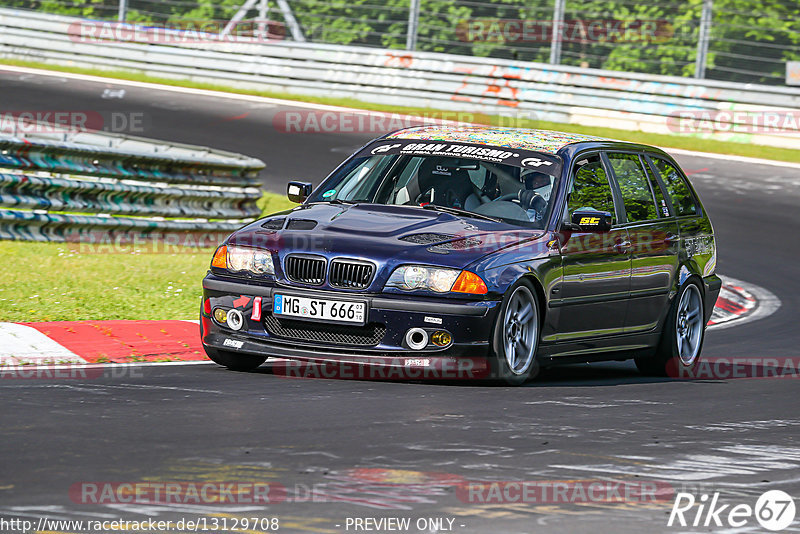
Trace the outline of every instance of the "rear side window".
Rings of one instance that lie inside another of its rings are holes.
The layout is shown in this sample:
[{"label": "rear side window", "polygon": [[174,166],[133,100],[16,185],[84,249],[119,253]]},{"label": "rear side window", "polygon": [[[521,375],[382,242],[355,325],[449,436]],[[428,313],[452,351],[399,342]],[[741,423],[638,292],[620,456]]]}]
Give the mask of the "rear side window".
[{"label": "rear side window", "polygon": [[622,153],[609,153],[608,157],[620,190],[627,215],[628,222],[634,222],[651,220],[659,218],[650,181],[638,155]]},{"label": "rear side window", "polygon": [[665,160],[651,156],[651,159],[658,172],[671,200],[676,216],[691,215],[699,213],[693,196],[681,173],[671,164]]},{"label": "rear side window", "polygon": [[578,160],[573,169],[573,178],[567,206],[569,211],[569,218],[576,210],[587,209],[609,212],[612,216],[612,225],[616,222],[612,191],[600,158],[597,154]]}]

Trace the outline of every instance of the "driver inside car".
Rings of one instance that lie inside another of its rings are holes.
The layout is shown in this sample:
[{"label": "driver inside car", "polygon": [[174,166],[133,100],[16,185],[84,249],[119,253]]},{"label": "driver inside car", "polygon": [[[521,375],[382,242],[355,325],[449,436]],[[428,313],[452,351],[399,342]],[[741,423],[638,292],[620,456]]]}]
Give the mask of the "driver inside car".
[{"label": "driver inside car", "polygon": [[553,179],[551,175],[534,170],[527,170],[522,173],[521,179],[525,187],[518,192],[518,200],[520,205],[526,212],[530,221],[534,222],[541,221],[545,213],[547,208],[552,187]]}]

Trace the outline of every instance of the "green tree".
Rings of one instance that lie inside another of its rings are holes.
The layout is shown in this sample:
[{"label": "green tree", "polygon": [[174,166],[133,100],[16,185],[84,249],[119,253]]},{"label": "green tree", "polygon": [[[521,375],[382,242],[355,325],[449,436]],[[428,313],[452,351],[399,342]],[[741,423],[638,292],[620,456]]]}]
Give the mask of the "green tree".
[{"label": "green tree", "polygon": [[[568,33],[562,43],[562,64],[614,70],[685,76],[694,75],[702,0],[659,0],[655,2],[628,0],[566,0],[565,15]],[[549,61],[550,45],[547,35],[555,0],[421,0],[417,50],[541,62]],[[714,0],[712,24],[706,74],[708,78],[744,82],[783,84],[786,60],[800,60],[800,0]],[[405,49],[410,0],[292,0],[290,5],[307,39],[312,42]],[[129,0],[128,21],[152,24],[230,20],[244,0]],[[96,19],[115,20],[119,0],[0,0],[0,6],[29,9]],[[283,23],[282,15],[274,0],[270,0],[270,18]],[[543,30],[523,35],[510,31],[521,24]],[[247,17],[255,18],[254,10]]]}]

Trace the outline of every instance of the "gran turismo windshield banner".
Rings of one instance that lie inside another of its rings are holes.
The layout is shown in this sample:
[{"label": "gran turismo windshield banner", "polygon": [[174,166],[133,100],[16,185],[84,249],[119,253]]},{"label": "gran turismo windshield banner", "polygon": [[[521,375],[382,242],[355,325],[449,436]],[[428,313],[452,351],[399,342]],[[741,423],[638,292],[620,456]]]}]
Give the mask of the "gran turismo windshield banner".
[{"label": "gran turismo windshield banner", "polygon": [[359,157],[375,155],[397,155],[454,157],[479,160],[527,168],[538,169],[552,175],[556,175],[560,167],[560,161],[558,157],[536,152],[509,148],[465,143],[435,142],[420,140],[393,139],[378,141],[365,147],[358,155]]}]

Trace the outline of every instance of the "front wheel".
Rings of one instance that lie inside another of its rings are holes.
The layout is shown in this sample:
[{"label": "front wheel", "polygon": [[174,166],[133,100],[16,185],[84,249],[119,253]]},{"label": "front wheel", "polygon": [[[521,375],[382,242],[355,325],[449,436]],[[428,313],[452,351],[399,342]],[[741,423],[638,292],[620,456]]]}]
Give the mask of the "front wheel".
[{"label": "front wheel", "polygon": [[705,331],[705,310],[701,291],[697,283],[690,281],[682,287],[671,308],[662,333],[660,342],[654,357],[635,358],[636,367],[645,375],[658,376],[684,376],[689,375],[698,367]]},{"label": "front wheel", "polygon": [[250,371],[257,368],[266,361],[266,357],[247,354],[241,354],[217,349],[203,345],[203,348],[210,359],[216,363],[234,371]]},{"label": "front wheel", "polygon": [[532,377],[537,366],[535,359],[538,345],[540,324],[538,303],[532,286],[526,281],[522,280],[513,286],[506,294],[503,300],[494,331],[492,346],[494,351],[492,362],[495,376],[510,385],[520,385]]}]

